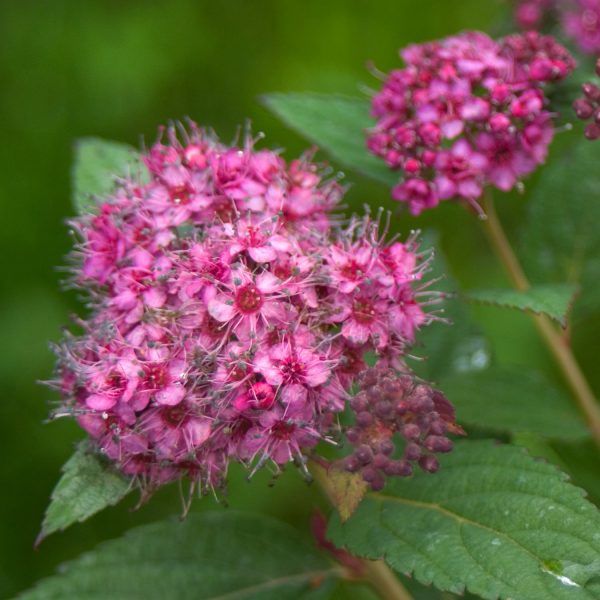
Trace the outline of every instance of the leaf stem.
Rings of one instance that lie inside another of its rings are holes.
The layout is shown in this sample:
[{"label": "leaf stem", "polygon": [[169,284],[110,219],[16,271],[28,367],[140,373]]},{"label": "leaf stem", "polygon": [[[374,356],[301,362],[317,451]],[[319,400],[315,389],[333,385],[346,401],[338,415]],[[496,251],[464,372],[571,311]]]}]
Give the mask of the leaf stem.
[{"label": "leaf stem", "polygon": [[[367,560],[363,560],[365,578],[378,593],[383,600],[413,600],[412,596],[404,587],[398,578],[383,560]],[[311,460],[311,472],[330,502],[337,511],[338,509],[336,498],[332,485],[328,477],[326,467]]]},{"label": "leaf stem", "polygon": [[[600,446],[600,407],[569,345],[547,316],[532,314],[532,318],[540,334],[557,363],[575,398],[580,409],[587,421],[592,434],[598,446]],[[503,265],[515,289],[519,291],[526,291],[531,285],[502,227],[495,209],[492,193],[488,187],[483,198],[483,206],[486,216],[483,221],[484,229],[491,244],[500,261]]]}]

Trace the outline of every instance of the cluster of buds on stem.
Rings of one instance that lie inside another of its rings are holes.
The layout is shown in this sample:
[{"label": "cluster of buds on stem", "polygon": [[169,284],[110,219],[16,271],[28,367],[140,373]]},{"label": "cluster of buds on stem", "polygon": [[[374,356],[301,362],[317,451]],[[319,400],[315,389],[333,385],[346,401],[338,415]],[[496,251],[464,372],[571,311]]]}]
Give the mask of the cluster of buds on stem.
[{"label": "cluster of buds on stem", "polygon": [[[353,473],[359,472],[374,492],[384,487],[386,476],[409,477],[413,472],[413,465],[417,464],[423,471],[434,472],[438,470],[439,464],[435,454],[449,452],[453,445],[447,433],[463,434],[462,429],[456,425],[453,407],[443,394],[426,383],[418,381],[412,374],[398,372],[382,365],[365,370],[359,378],[360,391],[351,401],[351,406],[356,416],[355,425],[346,432],[348,441],[353,447],[353,452],[343,460],[343,469]],[[397,446],[398,442],[403,442],[403,449],[399,450]]]},{"label": "cluster of buds on stem", "polygon": [[[596,84],[592,82],[587,82],[582,85],[583,96],[575,100],[573,104],[573,108],[578,119],[585,121],[589,121],[585,128],[584,133],[585,137],[590,141],[594,141],[600,138],[600,87]],[[600,57],[596,63],[595,72],[600,77]]]}]

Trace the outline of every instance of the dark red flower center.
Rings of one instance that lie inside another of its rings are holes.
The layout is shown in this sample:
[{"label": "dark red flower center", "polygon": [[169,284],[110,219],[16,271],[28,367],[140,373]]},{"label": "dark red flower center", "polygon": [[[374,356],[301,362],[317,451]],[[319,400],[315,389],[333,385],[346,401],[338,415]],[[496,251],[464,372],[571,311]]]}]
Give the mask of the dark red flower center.
[{"label": "dark red flower center", "polygon": [[167,372],[163,365],[154,364],[146,367],[144,371],[144,384],[146,388],[153,389],[161,389],[167,382]]},{"label": "dark red flower center", "polygon": [[361,324],[369,324],[373,322],[376,316],[376,312],[372,302],[368,300],[355,300],[353,304],[352,315],[353,313],[354,320]]},{"label": "dark red flower center", "polygon": [[256,286],[252,284],[248,284],[239,288],[237,292],[235,301],[237,306],[240,311],[246,314],[250,314],[259,310],[263,304],[263,296]]},{"label": "dark red flower center", "polygon": [[292,423],[280,420],[275,423],[271,428],[271,432],[272,436],[280,440],[289,440],[296,428],[296,425]]},{"label": "dark red flower center", "polygon": [[281,361],[279,368],[285,383],[297,383],[302,381],[305,374],[305,364],[296,357],[291,356]]},{"label": "dark red flower center", "polygon": [[189,418],[187,406],[181,402],[180,404],[173,406],[168,406],[161,409],[160,415],[164,423],[171,427],[181,427]]},{"label": "dark red flower center", "polygon": [[185,185],[181,185],[183,186],[178,186],[171,189],[170,192],[171,201],[177,205],[187,205],[190,201],[190,195],[189,191]]},{"label": "dark red flower center", "polygon": [[347,264],[342,267],[341,272],[342,276],[347,279],[353,281],[359,279],[363,274],[362,267],[354,260],[350,260]]}]

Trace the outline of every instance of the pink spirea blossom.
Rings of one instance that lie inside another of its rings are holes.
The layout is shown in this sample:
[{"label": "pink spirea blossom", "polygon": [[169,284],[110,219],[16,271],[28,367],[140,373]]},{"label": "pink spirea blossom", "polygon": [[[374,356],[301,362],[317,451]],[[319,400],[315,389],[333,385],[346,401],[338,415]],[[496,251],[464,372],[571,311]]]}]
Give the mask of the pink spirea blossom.
[{"label": "pink spirea blossom", "polygon": [[241,147],[227,147],[193,125],[180,142],[173,129],[143,156],[146,174],[119,179],[113,194],[99,201],[97,211],[71,222],[81,241],[75,253],[74,281],[90,296],[91,313],[80,336],[68,336],[57,349],[59,364],[56,384],[64,400],[59,413],[74,415],[99,450],[147,490],[186,475],[203,491],[225,484],[228,462],[237,460],[254,470],[268,462],[277,469],[292,461],[304,466],[305,453],[340,430],[335,415],[344,409],[350,390],[363,366],[362,357],[366,351],[377,351],[383,364],[398,368],[418,329],[436,318],[422,308],[432,298],[423,277],[428,265],[427,255],[418,252],[416,238],[385,243],[378,219],[355,218],[346,224],[332,214],[344,192],[335,179],[325,179],[308,155],[288,164],[275,152],[255,149],[251,138]]},{"label": "pink spirea blossom", "polygon": [[600,0],[517,0],[514,11],[514,18],[519,27],[526,30],[536,30],[559,27],[564,35],[584,54],[597,54],[600,50]]},{"label": "pink spirea blossom", "polygon": [[582,52],[589,54],[595,54],[600,52],[600,0],[576,0],[572,6],[564,11],[561,16],[562,24],[565,32],[576,44]]},{"label": "pink spirea blossom", "polygon": [[537,30],[542,26],[545,20],[552,18],[554,12],[558,9],[557,0],[517,0],[514,9],[514,18],[519,27],[526,30]]},{"label": "pink spirea blossom", "polygon": [[402,173],[402,179],[392,190],[393,199],[407,203],[411,213],[416,215],[446,199],[462,198],[479,210],[477,202],[486,184],[507,191],[544,161],[553,135],[553,113],[548,110],[544,86],[567,76],[575,66],[571,55],[551,37],[532,32],[509,36],[496,41],[479,32],[467,32],[438,41],[410,46],[400,52],[406,67],[391,72],[372,102],[372,114],[378,122],[369,132],[367,144],[370,151],[383,159],[389,167]]}]

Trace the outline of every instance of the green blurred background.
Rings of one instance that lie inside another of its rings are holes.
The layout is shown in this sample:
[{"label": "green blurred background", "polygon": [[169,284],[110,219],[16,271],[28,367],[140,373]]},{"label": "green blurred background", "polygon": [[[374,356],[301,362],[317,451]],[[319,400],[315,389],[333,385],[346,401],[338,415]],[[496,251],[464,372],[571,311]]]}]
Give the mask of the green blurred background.
[{"label": "green blurred background", "polygon": [[[0,145],[1,253],[0,335],[2,340],[0,367],[0,477],[0,597],[8,598],[49,573],[60,563],[133,526],[179,511],[177,490],[166,489],[138,512],[131,513],[135,498],[45,541],[36,552],[32,548],[46,504],[60,469],[81,434],[71,422],[44,423],[52,393],[35,382],[51,377],[53,358],[47,342],[58,338],[71,313],[80,310],[75,294],[60,292],[60,267],[71,244],[64,222],[73,212],[70,200],[70,169],[73,140],[91,135],[133,143],[154,141],[157,125],[189,116],[201,124],[212,125],[226,142],[232,138],[238,125],[250,118],[254,130],[267,133],[266,144],[284,148],[286,157],[296,156],[306,145],[261,107],[257,97],[267,91],[313,91],[361,94],[360,86],[376,86],[365,66],[370,60],[385,72],[397,64],[397,48],[407,43],[447,35],[469,27],[491,31],[508,18],[508,5],[501,0],[396,0],[385,2],[336,0],[295,2],[279,0],[166,1],[84,0],[14,1],[0,2],[0,117],[5,141]],[[462,286],[503,284],[503,280],[471,215],[451,203],[416,221],[403,217],[403,229],[432,225],[442,229],[442,243]],[[247,484],[241,472],[234,473],[230,505],[278,515],[302,527],[317,495],[292,470],[271,489],[267,475]],[[552,374],[552,368],[526,317],[480,307],[474,312],[481,326],[492,337],[498,362],[535,365]],[[350,206],[367,202],[392,207],[385,190],[351,174]],[[516,225],[524,212],[521,199],[510,195],[500,209],[509,224]],[[594,367],[593,336],[589,332],[575,342],[585,367]],[[194,511],[219,508],[211,498],[195,503]]]}]

